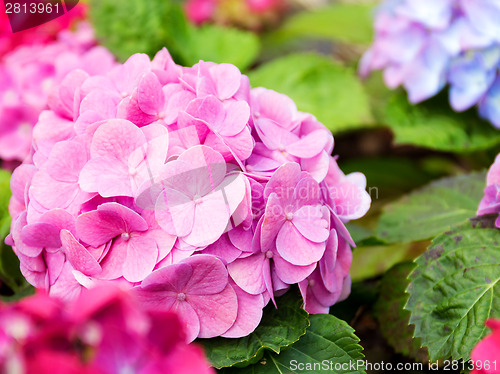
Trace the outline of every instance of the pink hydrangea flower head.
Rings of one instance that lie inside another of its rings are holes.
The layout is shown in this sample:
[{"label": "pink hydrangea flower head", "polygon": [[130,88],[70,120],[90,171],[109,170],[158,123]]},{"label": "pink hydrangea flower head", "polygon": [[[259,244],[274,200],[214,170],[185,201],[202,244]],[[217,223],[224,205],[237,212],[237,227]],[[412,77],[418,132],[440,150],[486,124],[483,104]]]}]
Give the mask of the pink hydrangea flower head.
[{"label": "pink hydrangea flower head", "polygon": [[[476,345],[471,354],[471,360],[477,364],[474,366],[477,368],[470,373],[474,374],[483,374],[490,373],[494,374],[500,372],[498,368],[493,366],[493,362],[500,357],[500,320],[491,319],[486,322],[487,327],[489,327],[492,332]],[[487,362],[492,363],[488,369],[485,364]]]},{"label": "pink hydrangea flower head", "polygon": [[0,306],[0,347],[0,370],[5,373],[15,367],[19,373],[51,373],[57,366],[58,372],[84,374],[116,374],[126,372],[136,372],[158,374],[166,371],[186,374],[194,372],[205,374],[214,373],[200,348],[186,344],[185,332],[177,315],[172,312],[150,312],[144,309],[131,294],[111,285],[107,285],[87,291],[67,305],[43,293],[28,297],[16,303]]},{"label": "pink hydrangea flower head", "polygon": [[496,227],[500,228],[500,154],[499,154],[490,168],[487,175],[486,185],[487,185],[484,191],[484,196],[479,205],[477,213],[479,215],[492,214],[497,216],[495,223]]},{"label": "pink hydrangea flower head", "polygon": [[[332,154],[334,143],[331,133],[312,115],[298,111],[293,101],[284,95],[263,88],[251,89],[248,78],[234,66],[201,61],[192,67],[177,66],[164,48],[151,60],[144,54],[133,55],[125,62],[100,73],[78,69],[70,71],[51,91],[48,109],[43,111],[33,132],[32,153],[13,173],[10,209],[12,217],[11,233],[7,239],[20,259],[22,272],[30,283],[45,290],[52,296],[70,303],[89,289],[112,283],[131,290],[151,312],[179,311],[190,341],[198,337],[240,337],[250,334],[260,323],[264,306],[296,284],[300,286],[307,310],[322,313],[349,293],[352,240],[343,222],[361,217],[371,202],[365,191],[366,181],[360,173],[344,175]],[[137,351],[124,351],[126,356],[135,357]]]}]

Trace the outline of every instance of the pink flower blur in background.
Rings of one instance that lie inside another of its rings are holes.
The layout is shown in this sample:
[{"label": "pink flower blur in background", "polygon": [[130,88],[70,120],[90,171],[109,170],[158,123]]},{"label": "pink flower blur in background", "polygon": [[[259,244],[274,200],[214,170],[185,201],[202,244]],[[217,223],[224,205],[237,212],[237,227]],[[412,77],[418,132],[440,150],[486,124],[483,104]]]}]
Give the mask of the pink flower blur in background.
[{"label": "pink flower blur in background", "polygon": [[257,31],[277,23],[286,11],[288,7],[286,0],[187,0],[184,7],[187,17],[194,24],[198,25],[206,23],[214,23],[224,25],[231,25]]},{"label": "pink flower blur in background", "polygon": [[500,368],[498,360],[500,357],[500,320],[491,319],[486,322],[486,325],[493,331],[475,346],[471,354],[471,359],[474,363],[475,370],[472,371],[471,374],[495,374],[500,373]]},{"label": "pink flower blur in background", "polygon": [[84,292],[79,298],[66,305],[42,292],[13,303],[0,305],[0,372],[26,374],[32,373],[117,374],[126,372],[146,374],[174,373],[183,374],[214,374],[213,370],[198,345],[186,345],[185,330],[176,314],[172,312],[146,312],[131,294],[114,286],[108,285]]},{"label": "pink flower blur in background", "polygon": [[[0,58],[0,70],[2,77],[0,84],[0,158],[4,161],[21,161],[30,155],[32,130],[42,111],[48,108],[50,98],[59,95],[54,90],[55,85],[62,82],[68,72],[74,69],[80,69],[91,75],[107,72],[114,64],[114,57],[103,47],[96,46],[92,27],[84,21],[74,25],[74,21],[82,15],[83,9],[78,6],[69,13],[41,26],[14,34],[10,30],[8,23],[2,18],[1,48],[5,47],[3,54]],[[68,29],[71,24],[75,30]]]}]

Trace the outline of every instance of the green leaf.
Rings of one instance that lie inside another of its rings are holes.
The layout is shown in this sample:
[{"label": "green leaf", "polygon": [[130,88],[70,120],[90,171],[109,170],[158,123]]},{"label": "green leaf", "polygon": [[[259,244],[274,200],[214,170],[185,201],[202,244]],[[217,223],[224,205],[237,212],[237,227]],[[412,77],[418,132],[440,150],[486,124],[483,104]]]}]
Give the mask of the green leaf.
[{"label": "green leaf", "polygon": [[[20,266],[18,257],[16,256],[11,247],[6,245],[4,241],[10,230],[10,226],[11,220],[8,208],[11,196],[10,183],[11,174],[4,170],[0,170],[0,282],[7,286],[8,293],[15,296],[18,293],[28,288],[28,284],[20,271]],[[2,292],[6,291],[4,287]]]},{"label": "green leaf", "polygon": [[[333,374],[340,373],[364,373],[364,363],[362,351],[362,347],[358,344],[359,340],[354,334],[354,330],[345,322],[331,315],[318,314],[310,316],[310,325],[305,335],[297,342],[280,354],[267,352],[259,363],[241,369],[231,368],[220,371],[225,374],[284,374],[305,373],[316,374],[328,372]],[[304,365],[301,370],[300,364]]]},{"label": "green leaf", "polygon": [[200,28],[192,28],[190,35],[189,42],[185,45],[183,50],[184,60],[187,65],[192,65],[201,60],[219,63],[231,63],[243,70],[247,68],[254,62],[258,55],[260,48],[260,43],[258,38],[255,34],[246,31],[212,25],[208,25]]},{"label": "green leaf", "polygon": [[146,53],[152,57],[163,47],[167,47],[174,58],[178,61],[181,57],[182,51],[188,40],[189,34],[188,26],[181,6],[177,2],[166,0],[151,0],[147,1],[125,0],[118,1],[112,0],[90,0],[89,13],[90,19],[96,31],[96,35],[101,44],[105,46],[122,61],[135,53]]},{"label": "green leaf", "polygon": [[[368,189],[373,201],[390,198],[396,195],[400,195],[417,187],[422,186],[430,182],[432,178],[429,174],[421,170],[421,167],[417,161],[401,157],[391,157],[375,158],[367,158],[350,160],[346,162],[339,160],[340,166],[346,174],[357,171],[361,172],[366,176]],[[344,147],[340,143],[338,147]]]},{"label": "green leaf", "polygon": [[384,276],[380,285],[380,295],[374,307],[374,313],[379,323],[381,333],[389,344],[394,348],[395,352],[399,353],[422,362],[428,361],[427,353],[425,349],[421,348],[421,339],[413,337],[414,331],[414,326],[409,324],[410,312],[404,309],[409,295],[404,292],[409,282],[407,278],[409,274],[415,267],[414,263],[410,262],[405,262],[397,265],[390,269]]},{"label": "green leaf", "polygon": [[227,367],[235,365],[242,366],[255,362],[261,358],[265,350],[270,350],[278,354],[284,348],[294,343],[302,336],[306,333],[306,329],[309,325],[308,314],[301,308],[302,304],[301,298],[294,292],[290,292],[277,299],[277,310],[271,302],[264,310],[264,315],[260,324],[255,331],[246,337],[235,339],[219,338],[205,339],[200,339],[197,341],[204,346],[206,354],[213,366],[217,368]]},{"label": "green leaf", "polygon": [[359,281],[375,277],[384,273],[393,266],[398,263],[414,259],[425,251],[425,243],[409,243],[407,244],[384,245],[364,246],[359,246],[353,250],[353,260],[350,272],[351,277],[353,281]]},{"label": "green leaf", "polygon": [[326,39],[348,43],[367,44],[371,42],[373,34],[373,19],[372,15],[373,5],[369,4],[349,4],[335,3],[315,10],[297,13],[288,19],[282,27],[268,36],[276,42],[299,37],[309,37]]},{"label": "green leaf", "polygon": [[348,68],[335,64],[327,58],[313,53],[309,54],[294,54],[283,57],[263,65],[249,74],[252,86],[262,86],[290,96],[296,103],[299,110],[313,114],[331,130],[335,132],[373,125],[373,119],[371,115],[368,97],[354,71]]},{"label": "green leaf", "polygon": [[356,244],[358,244],[364,240],[371,238],[373,236],[373,232],[370,230],[366,228],[355,223],[349,222],[345,225],[351,235],[352,238]]},{"label": "green leaf", "polygon": [[415,324],[415,336],[421,338],[423,345],[427,347],[431,361],[450,358],[468,360],[472,349],[488,331],[483,324],[487,319],[500,317],[500,229],[483,227],[483,219],[466,223],[436,237],[427,251],[415,261],[417,266],[410,275],[410,282],[407,291],[410,295],[405,308],[411,312],[410,323]]},{"label": "green leaf", "polygon": [[260,44],[258,38],[250,32],[216,26],[207,26],[198,28],[188,24],[180,4],[171,0],[151,0],[147,1],[125,0],[120,1],[110,0],[90,0],[90,18],[94,26],[98,40],[119,58],[122,62],[135,53],[146,53],[152,58],[163,46],[168,49],[175,61],[183,65],[193,65],[200,60],[231,63],[242,69],[247,68],[256,58],[259,52]]},{"label": "green leaf", "polygon": [[446,178],[434,182],[404,197],[385,208],[380,218],[376,233],[377,237],[389,243],[397,243],[428,239],[469,218],[475,216],[478,205],[482,197],[485,184],[485,172],[476,172],[469,174]]},{"label": "green leaf", "polygon": [[10,184],[10,180],[11,174],[4,170],[0,169],[0,240],[2,240],[6,237],[10,230],[10,216],[8,208],[11,195]]},{"label": "green leaf", "polygon": [[492,148],[500,144],[500,132],[488,122],[480,119],[475,109],[462,113],[456,113],[451,109],[447,100],[447,95],[443,94],[418,105],[410,105],[404,94],[396,94],[389,102],[386,113],[385,123],[394,131],[396,144],[408,144],[443,151],[463,153]]}]

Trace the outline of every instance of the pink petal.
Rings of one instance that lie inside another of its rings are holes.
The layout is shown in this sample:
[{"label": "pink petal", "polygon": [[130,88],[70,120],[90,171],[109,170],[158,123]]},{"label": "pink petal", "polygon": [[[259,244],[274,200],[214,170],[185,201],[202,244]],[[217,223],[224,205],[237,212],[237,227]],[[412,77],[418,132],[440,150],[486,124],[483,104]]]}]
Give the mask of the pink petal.
[{"label": "pink petal", "polygon": [[227,269],[231,277],[239,287],[240,287],[245,291],[251,294],[256,295],[263,293],[266,289],[263,276],[264,272],[264,266],[269,266],[269,264],[266,260],[265,254],[261,253],[258,253],[245,258],[238,259],[227,265]]},{"label": "pink petal", "polygon": [[325,131],[321,130],[317,130],[310,133],[303,137],[298,141],[291,144],[286,147],[286,151],[292,155],[297,157],[304,158],[311,158],[317,155],[323,151],[329,140],[328,135],[325,136]]},{"label": "pink petal", "polygon": [[122,96],[126,96],[130,94],[133,87],[136,87],[143,74],[151,69],[151,62],[148,56],[142,53],[136,53],[129,58],[123,65],[119,65],[113,69],[108,74],[109,78],[111,79]]},{"label": "pink petal", "polygon": [[292,198],[292,193],[296,184],[299,180],[302,172],[299,164],[289,162],[279,167],[273,175],[267,184],[264,190],[264,198],[268,198],[271,193],[275,192],[279,198],[287,201]]},{"label": "pink petal", "polygon": [[84,167],[81,172],[79,178],[79,184],[82,190],[89,192],[98,192],[102,197],[125,196],[133,197],[132,182],[127,165],[122,162],[118,162],[116,159],[109,157],[99,157],[90,160]]},{"label": "pink petal", "polygon": [[103,119],[107,119],[112,118],[116,116],[116,110],[121,98],[114,92],[99,90],[90,93],[84,98],[80,104],[79,112],[82,116],[86,111],[91,111],[99,114]]},{"label": "pink petal", "polygon": [[78,242],[71,233],[70,231],[66,230],[61,230],[60,235],[61,240],[63,249],[66,255],[68,260],[76,270],[78,270],[87,275],[94,275],[100,273],[102,270],[101,266],[98,263],[85,247]]},{"label": "pink petal", "polygon": [[285,213],[283,208],[280,203],[280,200],[276,194],[272,193],[269,197],[267,202],[265,214],[264,213],[262,224],[260,238],[261,245],[264,250],[267,250],[273,246],[273,242],[285,222]]},{"label": "pink petal", "polygon": [[210,188],[197,188],[201,195],[204,195],[221,183],[226,174],[226,162],[219,152],[215,151],[208,147],[200,145],[201,146],[195,146],[187,150],[180,155],[179,159],[189,164],[193,170],[203,173],[203,177],[206,179],[205,184],[209,184]]},{"label": "pink petal", "polygon": [[81,214],[77,219],[76,224],[76,228],[78,236],[82,241],[95,247],[105,243],[119,235],[126,232],[141,231],[146,231],[148,228],[146,221],[136,213],[130,209],[117,203],[106,203],[100,205],[97,210]]},{"label": "pink petal", "polygon": [[123,276],[123,265],[126,258],[126,254],[123,248],[118,247],[111,245],[109,249],[105,255],[100,262],[102,270],[100,274],[96,275],[96,278],[106,280],[112,280],[117,279]]},{"label": "pink petal", "polygon": [[36,247],[44,247],[57,248],[61,247],[61,242],[59,236],[60,229],[53,225],[48,223],[36,223],[25,226],[22,230],[21,235],[22,241],[29,246]]},{"label": "pink petal", "polygon": [[245,129],[250,117],[250,108],[247,102],[243,101],[233,101],[226,104],[225,108],[226,112],[224,121],[217,126],[217,130],[223,137],[236,135]]},{"label": "pink petal", "polygon": [[233,245],[241,251],[248,252],[252,252],[252,248],[251,246],[253,235],[252,230],[246,230],[240,227],[236,227],[236,228],[228,232],[229,239]]},{"label": "pink petal", "polygon": [[278,234],[276,241],[276,248],[281,257],[292,264],[302,266],[309,265],[320,260],[324,253],[326,247],[325,243],[314,243],[304,238],[291,222],[285,222],[285,223]]},{"label": "pink petal", "polygon": [[327,240],[329,236],[329,222],[325,220],[319,207],[304,206],[293,214],[292,222],[296,229],[307,239],[316,243],[321,243]]},{"label": "pink petal", "polygon": [[221,102],[215,97],[210,95],[203,98],[196,99],[191,101],[186,109],[186,113],[190,115],[194,118],[203,121],[209,128],[214,129],[219,129],[224,120],[225,116],[225,111],[223,106]]},{"label": "pink petal", "polygon": [[44,165],[44,168],[53,179],[63,182],[74,183],[78,182],[79,173],[87,161],[87,153],[83,144],[75,141],[63,141],[54,145],[47,161]]},{"label": "pink petal", "polygon": [[262,295],[263,294],[255,295],[248,294],[235,284],[232,282],[232,286],[236,293],[238,301],[238,309],[236,321],[231,328],[222,335],[223,337],[230,338],[237,338],[247,336],[257,328],[262,318],[264,303],[264,299]]},{"label": "pink petal", "polygon": [[[30,194],[32,194],[32,198],[38,202],[42,206],[47,209],[62,208],[67,208],[77,197],[81,191],[78,184],[72,183],[60,182],[50,177],[50,175],[44,171],[40,171],[35,174],[31,183]],[[57,194],[53,192],[57,190]]]},{"label": "pink petal", "polygon": [[219,336],[227,331],[234,323],[237,316],[238,306],[238,302],[236,294],[229,282],[221,293],[210,295],[189,295],[188,302],[195,311],[199,318],[200,324],[200,331],[197,337],[204,338],[209,338]]},{"label": "pink petal", "polygon": [[242,252],[232,244],[227,235],[222,235],[218,240],[204,249],[203,253],[215,256],[223,260],[225,264],[231,263],[235,260],[240,256]]},{"label": "pink petal", "polygon": [[164,267],[153,272],[143,280],[141,287],[142,291],[150,293],[159,297],[165,292],[177,293],[186,291],[186,286],[193,275],[194,270],[191,265],[182,262],[180,263]]},{"label": "pink petal", "polygon": [[[224,232],[229,222],[230,215],[228,207],[221,191],[217,191],[208,195],[204,196],[202,202],[195,204],[194,224],[191,231],[187,236],[183,237],[183,240],[190,245],[199,247],[211,244],[217,240]],[[217,212],[217,214],[212,213]]]},{"label": "pink petal", "polygon": [[186,333],[186,342],[191,342],[197,338],[200,334],[201,326],[201,322],[199,317],[197,313],[193,307],[189,303],[185,301],[176,301],[173,306],[169,310],[176,312],[180,319],[184,329]]},{"label": "pink petal", "polygon": [[315,269],[317,264],[315,263],[305,266],[300,266],[294,265],[283,259],[279,256],[274,256],[273,259],[275,265],[275,269],[276,273],[280,280],[287,284],[293,284],[298,283],[302,281],[310,275]]},{"label": "pink petal", "polygon": [[211,255],[200,254],[187,258],[181,262],[192,266],[193,272],[189,280],[184,289],[187,294],[192,295],[210,295],[219,293],[226,287],[228,280],[228,273],[222,261],[216,257]]},{"label": "pink petal", "polygon": [[143,112],[147,114],[154,115],[158,114],[163,107],[165,103],[165,98],[163,94],[162,87],[157,77],[154,73],[147,73],[141,79],[137,88],[138,102],[140,108]]},{"label": "pink petal", "polygon": [[154,270],[158,256],[158,248],[154,239],[142,236],[134,236],[124,243],[126,246],[126,259],[123,265],[123,275],[125,279],[131,282],[140,282]]},{"label": "pink petal", "polygon": [[259,108],[258,110],[261,116],[267,118],[271,119],[285,127],[289,127],[289,126],[295,118],[297,114],[297,109],[295,103],[286,95],[267,89],[259,87],[252,90],[252,99],[256,99]]},{"label": "pink petal", "polygon": [[172,235],[183,237],[189,234],[192,230],[195,218],[195,204],[189,197],[174,189],[167,188],[158,196],[155,208],[155,214],[158,224],[167,232]]},{"label": "pink petal", "polygon": [[332,229],[327,243],[325,252],[323,257],[319,263],[320,272],[326,289],[331,292],[335,291],[337,287],[336,282],[336,275],[334,271],[336,263],[338,246],[338,238],[336,230]]},{"label": "pink petal", "polygon": [[323,150],[321,153],[316,156],[312,158],[302,159],[301,164],[303,170],[308,172],[318,183],[324,180],[327,175],[328,171],[329,163],[329,155]]},{"label": "pink petal", "polygon": [[120,119],[111,119],[100,126],[96,131],[92,140],[91,149],[91,157],[110,157],[120,161],[127,165],[129,156],[135,151],[146,145],[146,138],[140,129],[135,125],[129,121]]},{"label": "pink petal", "polygon": [[66,301],[71,301],[75,300],[79,297],[81,293],[83,288],[81,284],[76,280],[73,274],[73,269],[69,262],[66,262],[57,281],[50,287],[49,295],[56,298]]}]

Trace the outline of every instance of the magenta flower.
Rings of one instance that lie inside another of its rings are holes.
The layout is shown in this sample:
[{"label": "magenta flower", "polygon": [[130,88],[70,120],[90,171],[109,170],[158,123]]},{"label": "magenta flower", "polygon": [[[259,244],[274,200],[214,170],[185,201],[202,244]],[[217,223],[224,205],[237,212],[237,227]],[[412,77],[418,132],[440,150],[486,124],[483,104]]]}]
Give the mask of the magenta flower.
[{"label": "magenta flower", "polygon": [[188,332],[188,341],[193,340],[197,337],[208,338],[224,334],[234,323],[237,317],[238,301],[235,291],[229,283],[227,271],[223,263],[214,256],[206,255],[197,255],[155,271],[142,282],[141,286],[135,289],[138,296],[146,306],[154,310],[172,310],[177,312],[181,317]]},{"label": "magenta flower", "polygon": [[186,344],[185,332],[177,315],[170,312],[147,312],[130,294],[110,285],[85,292],[78,298],[67,305],[42,293],[24,299],[14,304],[0,306],[0,372],[10,372],[14,367],[18,373],[52,373],[57,366],[57,371],[63,373],[88,374],[92,373],[105,374],[116,374],[128,372],[157,374],[165,372],[210,374],[214,372],[199,347]]},{"label": "magenta flower", "polygon": [[[470,373],[475,374],[498,373],[498,369],[492,364],[497,360],[500,355],[500,320],[491,319],[486,322],[486,325],[493,331],[475,346],[471,354],[471,360],[476,363],[474,367],[477,368]],[[489,370],[485,364],[487,362],[491,363]]]}]

